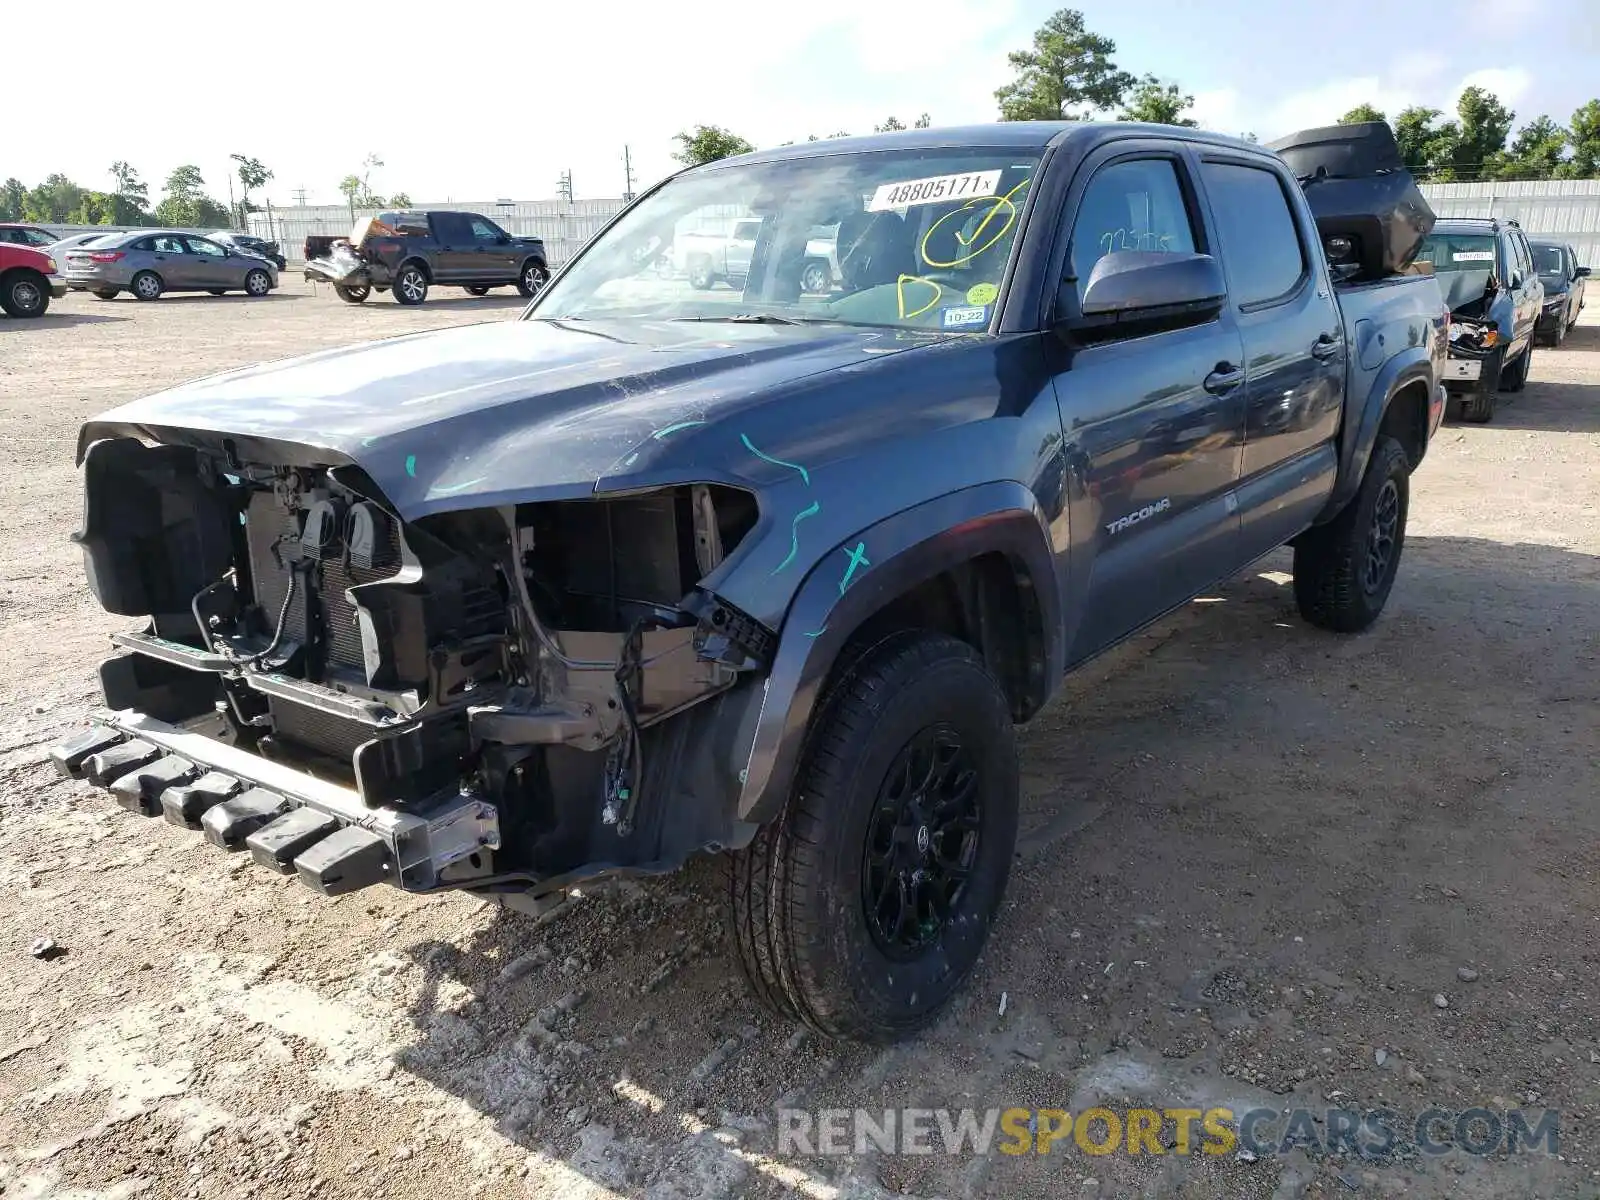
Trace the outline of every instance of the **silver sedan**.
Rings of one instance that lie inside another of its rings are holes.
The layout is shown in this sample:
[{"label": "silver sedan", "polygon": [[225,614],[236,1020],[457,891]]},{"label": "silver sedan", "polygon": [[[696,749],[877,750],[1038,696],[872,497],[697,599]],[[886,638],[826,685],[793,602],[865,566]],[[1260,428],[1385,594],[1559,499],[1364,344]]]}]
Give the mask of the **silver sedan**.
[{"label": "silver sedan", "polygon": [[252,297],[263,297],[279,285],[276,265],[257,256],[235,253],[211,239],[179,231],[139,230],[105,237],[89,245],[68,250],[61,266],[71,289],[89,291],[101,299],[112,299],[125,289],[141,300],[156,300],[169,291],[203,291],[218,295],[237,289]]}]

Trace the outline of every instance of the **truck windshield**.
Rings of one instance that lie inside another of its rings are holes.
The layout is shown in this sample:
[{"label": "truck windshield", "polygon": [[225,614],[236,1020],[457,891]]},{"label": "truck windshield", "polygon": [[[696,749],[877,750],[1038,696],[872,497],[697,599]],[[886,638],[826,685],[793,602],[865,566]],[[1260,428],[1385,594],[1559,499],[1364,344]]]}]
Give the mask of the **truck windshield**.
[{"label": "truck windshield", "polygon": [[719,165],[680,176],[637,204],[594,243],[533,305],[530,319],[754,319],[820,321],[969,333],[987,329],[1001,299],[1001,287],[1039,158],[1003,150],[932,148],[819,155],[773,162]]}]

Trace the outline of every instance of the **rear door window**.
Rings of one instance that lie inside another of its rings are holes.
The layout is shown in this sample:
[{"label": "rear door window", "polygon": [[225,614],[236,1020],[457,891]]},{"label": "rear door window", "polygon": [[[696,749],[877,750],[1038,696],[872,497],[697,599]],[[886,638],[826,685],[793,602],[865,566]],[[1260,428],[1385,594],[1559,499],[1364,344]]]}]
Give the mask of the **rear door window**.
[{"label": "rear door window", "polygon": [[1219,231],[1223,257],[1236,303],[1243,307],[1287,299],[1309,272],[1302,240],[1280,176],[1270,169],[1230,163],[1206,162],[1201,168]]},{"label": "rear door window", "polygon": [[448,245],[465,245],[474,242],[473,232],[470,221],[461,213],[440,213],[433,216],[434,235],[442,243]]}]

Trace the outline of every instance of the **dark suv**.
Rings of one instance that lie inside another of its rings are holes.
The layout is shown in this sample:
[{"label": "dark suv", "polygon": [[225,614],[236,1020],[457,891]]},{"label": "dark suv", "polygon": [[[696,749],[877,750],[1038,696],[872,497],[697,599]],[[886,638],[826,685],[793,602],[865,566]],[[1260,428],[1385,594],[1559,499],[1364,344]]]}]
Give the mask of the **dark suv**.
[{"label": "dark suv", "polygon": [[1448,218],[1439,220],[1419,251],[1418,262],[1428,262],[1439,280],[1451,312],[1450,353],[1445,379],[1453,410],[1467,421],[1484,424],[1493,418],[1497,391],[1520,392],[1528,379],[1536,327],[1545,294],[1527,238],[1516,221],[1490,218]]},{"label": "dark suv", "polygon": [[305,279],[332,283],[338,296],[350,303],[363,303],[373,289],[383,291],[392,288],[399,304],[422,304],[432,284],[460,286],[473,295],[483,295],[492,287],[513,285],[526,297],[534,296],[550,278],[544,244],[540,238],[514,236],[483,215],[454,211],[398,211],[359,220],[347,242],[335,242],[325,256],[307,257]]},{"label": "dark suv", "polygon": [[1539,277],[1544,287],[1544,301],[1536,327],[1536,335],[1550,346],[1561,346],[1584,306],[1585,285],[1591,268],[1578,265],[1575,251],[1570,244],[1541,239],[1530,241],[1530,247]]}]

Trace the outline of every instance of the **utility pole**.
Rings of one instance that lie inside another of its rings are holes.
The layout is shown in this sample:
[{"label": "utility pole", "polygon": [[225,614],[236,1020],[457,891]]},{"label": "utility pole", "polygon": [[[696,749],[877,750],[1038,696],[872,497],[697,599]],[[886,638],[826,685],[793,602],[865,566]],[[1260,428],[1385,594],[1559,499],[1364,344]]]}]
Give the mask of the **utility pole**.
[{"label": "utility pole", "polygon": [[566,201],[570,206],[573,202],[573,192],[572,173],[570,168],[561,173],[558,179],[558,196]]},{"label": "utility pole", "polygon": [[242,212],[235,202],[233,186],[233,176],[231,171],[228,176],[229,192],[229,206],[231,215],[230,226],[237,227],[245,225]]},{"label": "utility pole", "polygon": [[624,203],[631,202],[634,196],[633,189],[634,176],[631,166],[631,156],[630,147],[625,144],[624,150],[625,186],[623,196]]},{"label": "utility pole", "polygon": [[304,185],[301,185],[293,191],[297,206],[302,208],[306,206],[307,190]]}]

